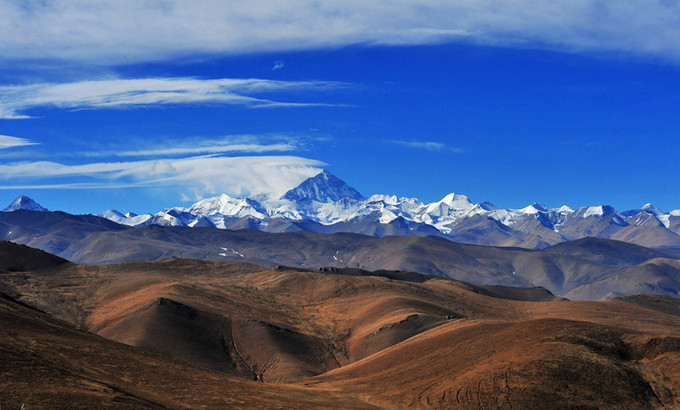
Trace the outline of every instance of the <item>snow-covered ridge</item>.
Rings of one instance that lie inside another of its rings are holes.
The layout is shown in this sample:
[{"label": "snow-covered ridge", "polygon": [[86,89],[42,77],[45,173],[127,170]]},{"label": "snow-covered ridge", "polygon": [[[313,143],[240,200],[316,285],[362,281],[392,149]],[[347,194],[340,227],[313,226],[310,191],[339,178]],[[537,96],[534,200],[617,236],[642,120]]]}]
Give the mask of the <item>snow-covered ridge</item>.
[{"label": "snow-covered ridge", "polygon": [[667,229],[671,226],[672,219],[677,218],[680,225],[680,210],[665,213],[649,203],[637,210],[619,212],[610,206],[589,206],[574,210],[566,206],[551,208],[543,204],[535,203],[521,209],[501,209],[488,202],[474,203],[465,195],[450,193],[439,201],[426,204],[415,198],[398,197],[393,195],[375,195],[365,198],[357,191],[326,170],[287,192],[279,199],[234,198],[225,194],[202,200],[188,208],[171,208],[155,214],[123,218],[119,212],[108,211],[99,215],[118,222],[133,226],[145,224],[228,227],[232,226],[251,227],[264,230],[271,229],[271,224],[277,221],[300,222],[308,221],[326,226],[341,223],[358,223],[364,221],[372,223],[387,224],[400,220],[431,227],[445,235],[451,234],[462,221],[483,218],[494,220],[513,229],[526,230],[535,225],[534,220],[560,236],[565,226],[572,226],[582,221],[602,219],[617,226],[648,224],[647,217],[652,218]]},{"label": "snow-covered ridge", "polygon": [[97,215],[113,221],[120,224],[124,224],[134,226],[143,225],[154,216],[150,214],[138,215],[130,212],[123,214],[115,210],[109,210]]},{"label": "snow-covered ridge", "polygon": [[[121,224],[136,226],[152,224],[169,226],[214,227],[225,229],[256,229],[272,232],[281,232],[291,230],[310,230],[320,232],[353,232],[373,235],[390,234],[437,234],[472,243],[507,244],[507,237],[520,238],[520,244],[532,247],[539,247],[587,236],[596,236],[610,238],[628,238],[635,235],[634,229],[657,230],[650,237],[658,237],[662,247],[669,239],[680,248],[680,210],[665,212],[649,203],[638,209],[621,212],[607,205],[582,207],[574,210],[566,206],[554,209],[538,202],[520,209],[501,209],[488,202],[474,203],[465,195],[450,193],[440,200],[426,204],[415,198],[399,197],[392,195],[375,195],[365,198],[358,191],[327,171],[323,171],[277,198],[261,197],[235,198],[225,194],[201,200],[188,208],[178,207],[163,210],[155,214],[138,215],[110,210],[97,215]],[[32,199],[21,196],[4,211],[19,209],[46,210]],[[620,230],[627,230],[619,236],[615,236]]]}]

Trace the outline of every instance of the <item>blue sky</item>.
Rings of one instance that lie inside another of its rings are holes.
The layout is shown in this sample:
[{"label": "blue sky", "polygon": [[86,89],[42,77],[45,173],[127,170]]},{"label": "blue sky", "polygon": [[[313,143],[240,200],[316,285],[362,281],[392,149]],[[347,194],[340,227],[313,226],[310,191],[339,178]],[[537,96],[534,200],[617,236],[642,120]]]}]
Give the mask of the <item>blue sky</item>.
[{"label": "blue sky", "polygon": [[269,193],[276,196],[325,167],[365,195],[384,193],[436,201],[451,192],[467,194],[473,202],[489,201],[501,207],[518,208],[538,201],[554,207],[610,204],[623,211],[651,202],[665,210],[680,209],[680,197],[674,183],[680,171],[680,93],[680,5],[674,1],[629,1],[623,5],[587,0],[539,5],[529,1],[395,2],[387,11],[376,1],[317,2],[304,0],[280,2],[124,2],[103,1],[93,8],[84,1],[65,1],[56,6],[35,2],[2,2],[0,14],[0,70],[0,203],[8,203],[21,193],[31,196],[47,208],[75,213],[98,212],[112,208],[140,213],[189,204],[224,192],[234,196]]}]

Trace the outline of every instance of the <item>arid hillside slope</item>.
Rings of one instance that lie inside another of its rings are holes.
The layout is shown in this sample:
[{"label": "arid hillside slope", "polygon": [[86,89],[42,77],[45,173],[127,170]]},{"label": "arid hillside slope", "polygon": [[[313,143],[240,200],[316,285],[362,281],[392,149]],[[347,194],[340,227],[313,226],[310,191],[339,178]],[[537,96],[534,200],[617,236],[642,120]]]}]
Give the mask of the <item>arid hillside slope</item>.
[{"label": "arid hillside slope", "polygon": [[[152,262],[129,262],[111,265],[75,265],[58,261],[33,270],[0,273],[2,328],[13,329],[2,336],[2,393],[9,403],[27,402],[44,406],[74,404],[81,396],[85,407],[201,407],[276,407],[321,408],[333,404],[339,407],[533,407],[537,405],[648,408],[680,406],[680,300],[668,297],[661,302],[644,297],[599,302],[566,301],[540,288],[521,289],[498,286],[482,286],[406,272],[330,268],[316,271],[281,266],[273,269],[250,264],[177,259]],[[23,251],[40,252],[23,248],[13,254],[18,258]],[[30,382],[39,385],[26,394]]]}]

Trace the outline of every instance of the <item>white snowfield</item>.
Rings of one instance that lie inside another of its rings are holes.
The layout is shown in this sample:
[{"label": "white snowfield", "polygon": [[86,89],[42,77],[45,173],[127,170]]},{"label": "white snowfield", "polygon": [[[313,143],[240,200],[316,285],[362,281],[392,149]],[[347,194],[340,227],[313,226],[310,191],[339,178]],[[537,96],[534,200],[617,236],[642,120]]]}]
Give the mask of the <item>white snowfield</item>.
[{"label": "white snowfield", "polygon": [[680,219],[680,209],[665,213],[649,203],[638,209],[620,213],[610,206],[589,206],[574,210],[566,206],[551,208],[539,203],[533,204],[521,209],[503,209],[488,203],[472,203],[467,196],[453,193],[446,195],[441,201],[425,204],[418,199],[384,195],[374,195],[365,199],[354,189],[326,170],[276,199],[264,198],[237,198],[224,194],[216,197],[204,199],[187,208],[178,207],[164,210],[154,215],[148,214],[143,215],[125,214],[111,210],[98,215],[118,223],[134,226],[153,224],[178,226],[212,226],[223,229],[236,219],[248,218],[256,222],[252,227],[265,230],[275,220],[300,221],[310,221],[324,225],[330,225],[345,222],[369,221],[387,224],[399,218],[412,222],[430,226],[447,235],[457,224],[477,218],[489,218],[509,227],[520,229],[532,221],[539,220],[541,224],[559,234],[566,224],[581,219],[611,217],[612,223],[619,225],[642,225],[650,223],[669,228],[672,218]]}]

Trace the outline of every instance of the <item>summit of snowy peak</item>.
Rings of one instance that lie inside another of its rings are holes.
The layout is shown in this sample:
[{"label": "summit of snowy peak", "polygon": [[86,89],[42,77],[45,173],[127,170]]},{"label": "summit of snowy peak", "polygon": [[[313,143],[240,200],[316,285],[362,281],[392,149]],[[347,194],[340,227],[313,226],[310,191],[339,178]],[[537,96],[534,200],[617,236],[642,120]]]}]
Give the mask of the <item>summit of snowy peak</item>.
[{"label": "summit of snowy peak", "polygon": [[583,219],[591,216],[600,217],[615,213],[617,212],[612,206],[606,205],[602,205],[598,206],[591,206],[579,208],[577,211]]},{"label": "summit of snowy peak", "polygon": [[482,213],[487,212],[480,207],[470,202],[467,196],[458,194],[451,193],[439,201],[427,204],[417,212],[419,215],[417,221],[434,225],[441,230],[444,225],[449,225],[469,213]]},{"label": "summit of snowy peak", "polygon": [[48,210],[40,205],[32,199],[26,196],[22,195],[17,197],[13,202],[3,209],[3,212],[9,212],[21,209],[26,210],[36,211],[47,212]]},{"label": "summit of snowy peak", "polygon": [[[664,212],[654,205],[650,203],[646,203],[641,209],[636,212],[633,210],[627,211],[624,215],[629,218],[635,217],[641,213],[645,213],[654,216],[664,227],[669,228],[670,226],[670,217],[673,216],[673,212],[669,213]],[[633,223],[637,223],[641,219],[637,218]]]},{"label": "summit of snowy peak", "polygon": [[680,209],[676,209],[678,210],[673,210],[668,213],[672,216],[680,216]]},{"label": "summit of snowy peak", "polygon": [[310,200],[323,203],[336,202],[344,198],[348,198],[358,200],[363,200],[364,198],[358,191],[326,170],[325,170],[313,177],[307,179],[299,185],[285,193],[280,199],[294,201]]},{"label": "summit of snowy peak", "polygon": [[472,204],[467,196],[460,194],[450,193],[443,198],[439,203],[445,204],[454,209],[466,209],[471,207],[475,204]]},{"label": "summit of snowy peak", "polygon": [[575,211],[571,208],[565,205],[556,210],[560,214],[569,214],[574,212]]},{"label": "summit of snowy peak", "polygon": [[535,203],[533,204],[519,210],[525,214],[530,214],[545,213],[550,211],[549,207],[543,204],[539,203]]},{"label": "summit of snowy peak", "polygon": [[656,215],[664,215],[667,214],[654,205],[650,203],[646,203],[641,209],[643,211]]},{"label": "summit of snowy peak", "polygon": [[431,203],[426,206],[425,213],[438,216],[443,216],[450,213],[450,211],[462,211],[469,210],[475,206],[475,205],[470,202],[467,196],[459,194],[450,193],[441,200],[436,202]]}]

